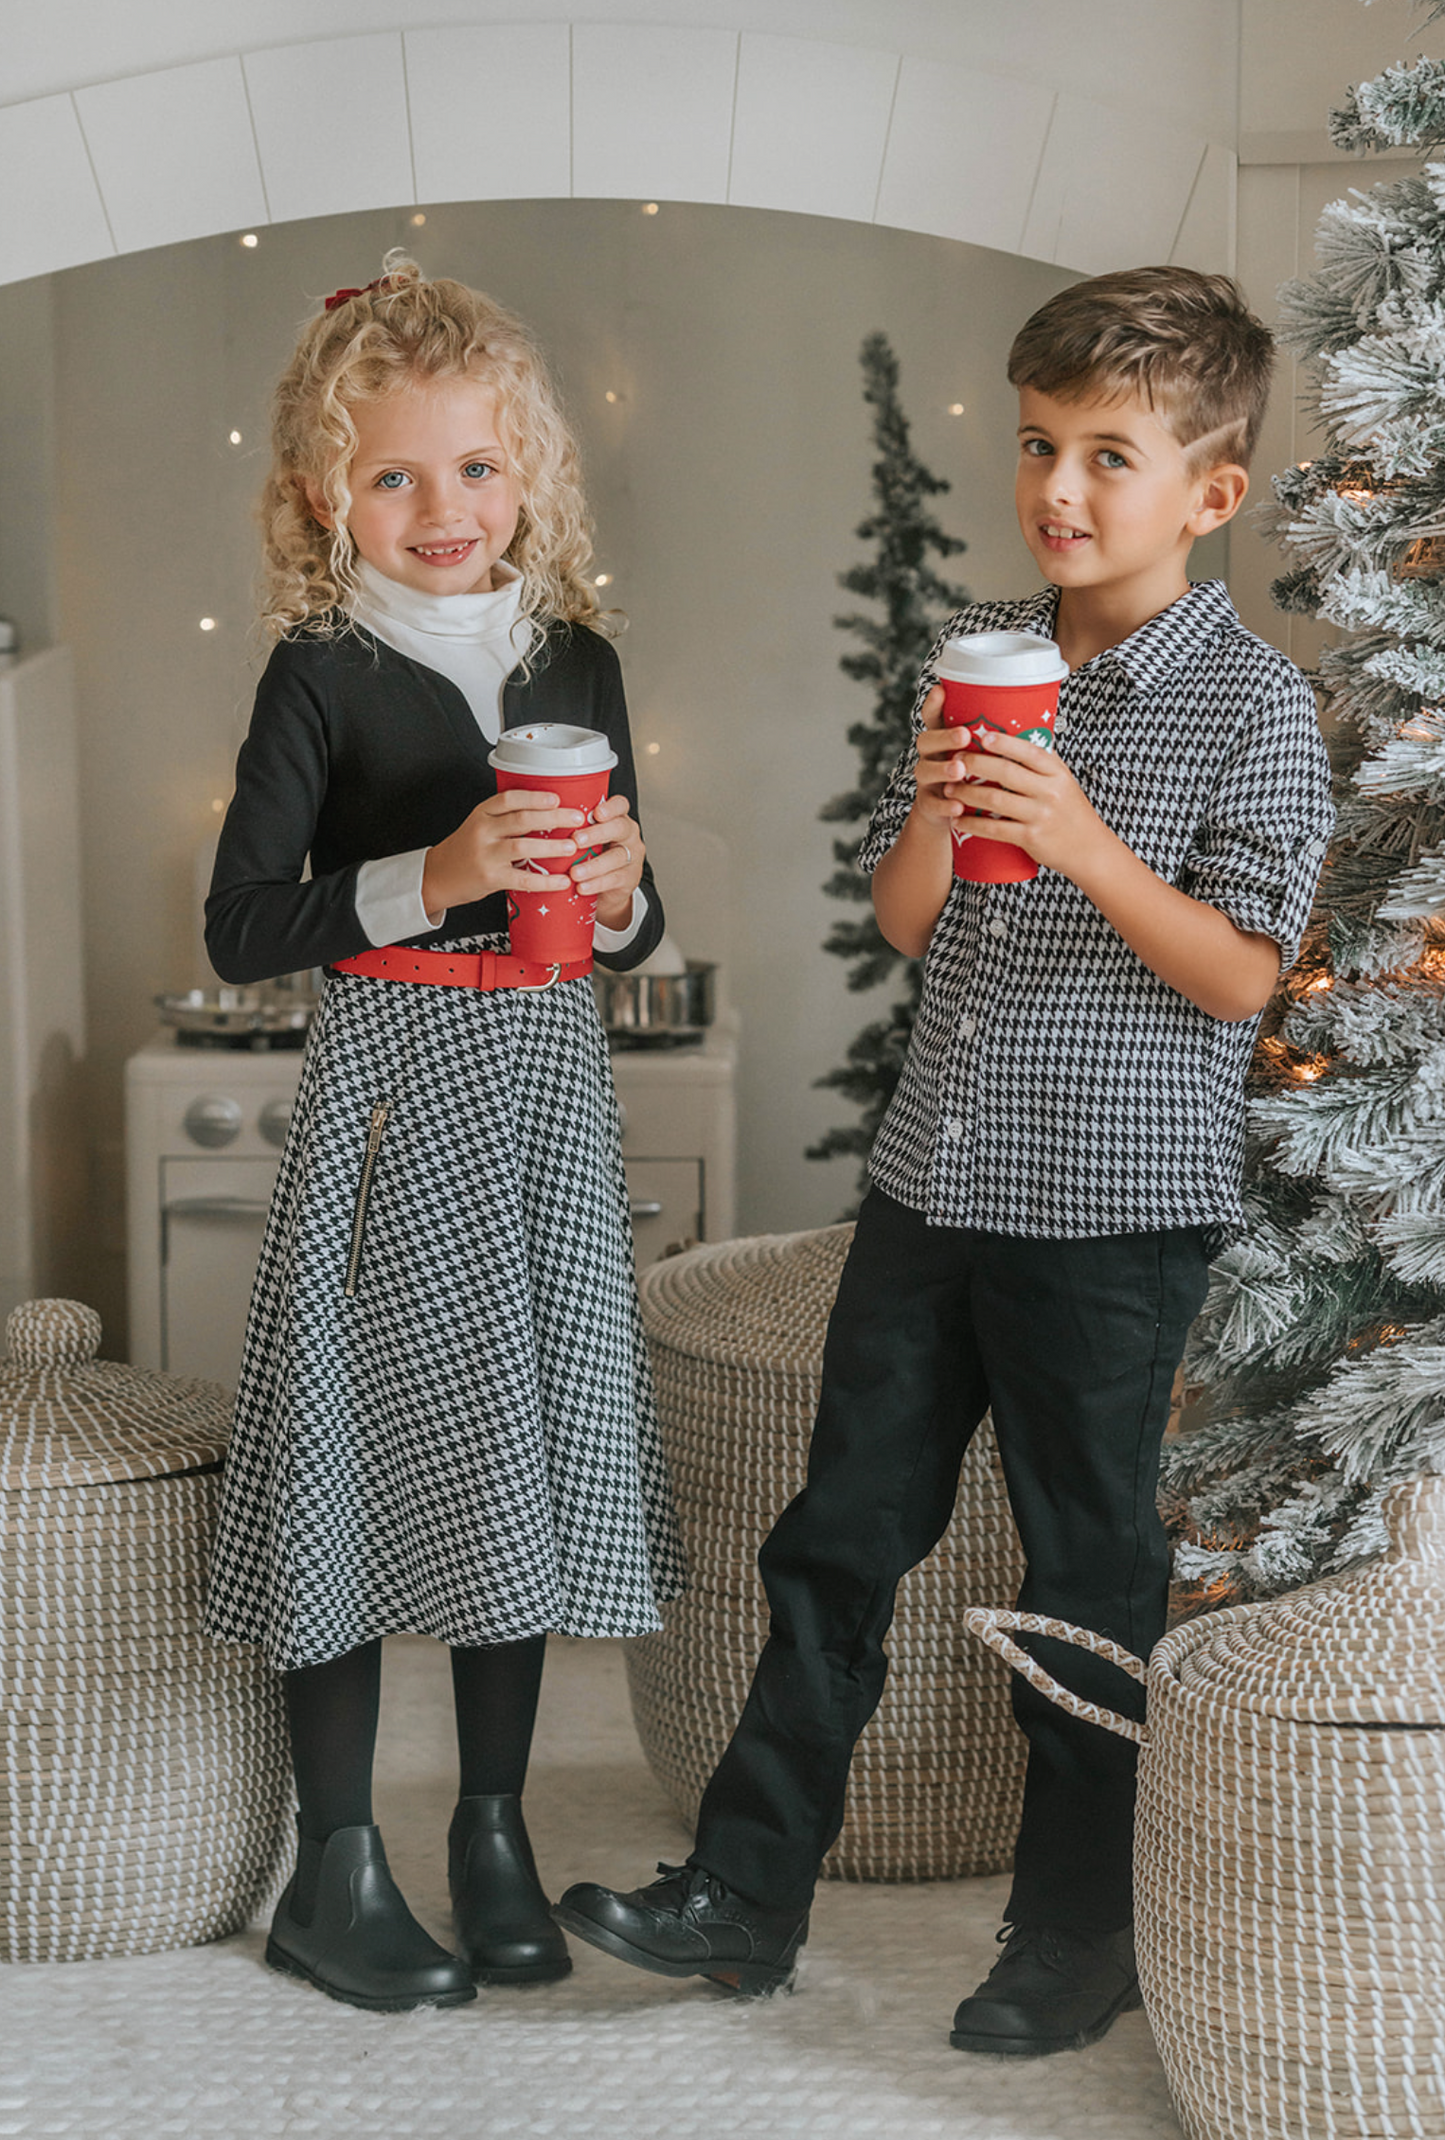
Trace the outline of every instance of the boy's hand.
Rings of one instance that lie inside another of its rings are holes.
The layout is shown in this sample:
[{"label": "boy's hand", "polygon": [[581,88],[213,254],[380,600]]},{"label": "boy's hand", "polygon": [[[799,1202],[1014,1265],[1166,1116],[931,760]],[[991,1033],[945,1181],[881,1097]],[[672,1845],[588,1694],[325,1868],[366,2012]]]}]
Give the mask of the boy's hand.
[{"label": "boy's hand", "polygon": [[606,927],[620,930],[628,925],[632,911],[632,896],[640,882],[645,851],[639,828],[632,816],[625,795],[607,795],[597,807],[587,832],[578,836],[579,847],[593,850],[571,868],[570,874],[582,892],[598,899],[597,919]]},{"label": "boy's hand", "polygon": [[915,797],[913,812],[925,822],[950,829],[963,814],[962,785],[965,775],[963,752],[969,739],[967,731],[943,727],[944,692],[936,685],[925,699],[921,714],[923,727],[916,740]]},{"label": "boy's hand", "polygon": [[501,791],[476,806],[453,834],[429,850],[423,871],[422,898],[428,916],[440,915],[445,909],[472,903],[498,891],[536,888],[536,874],[523,866],[528,858],[558,860],[577,852],[577,837],[565,841],[538,838],[538,834],[564,829],[571,835],[586,822],[583,811],[560,807],[557,795],[520,789]]},{"label": "boy's hand", "polygon": [[972,807],[989,811],[988,818],[967,820],[967,829],[992,840],[1017,845],[1035,861],[1078,882],[1099,865],[1116,842],[1066,766],[1052,751],[1005,733],[981,728],[954,733],[967,744],[962,760],[967,782],[991,782],[986,790],[965,784],[947,791],[966,796]]}]

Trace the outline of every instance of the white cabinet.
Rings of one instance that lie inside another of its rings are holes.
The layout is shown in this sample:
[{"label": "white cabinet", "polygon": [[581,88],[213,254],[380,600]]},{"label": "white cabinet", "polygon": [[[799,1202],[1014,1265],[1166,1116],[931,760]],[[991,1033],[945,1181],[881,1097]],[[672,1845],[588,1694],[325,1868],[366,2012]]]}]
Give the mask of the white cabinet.
[{"label": "white cabinet", "polygon": [[126,1070],[130,1356],[133,1364],[235,1384],[255,1268],[301,1062],[300,1052],[239,1052],[186,1048],[163,1034],[129,1061]]},{"label": "white cabinet", "polygon": [[[160,1036],[126,1065],[130,1355],[135,1364],[208,1377],[233,1388],[263,1226],[301,1063],[299,1052],[233,1053],[179,1047],[171,1036]],[[632,1204],[636,1260],[641,1268],[677,1245],[728,1238],[735,1229],[734,1047],[730,1037],[715,1029],[702,1048],[619,1054],[612,1063],[624,1120],[623,1149]]]},{"label": "white cabinet", "polygon": [[0,1321],[21,1299],[60,1289],[73,1243],[87,1226],[87,1130],[77,1071],[85,1052],[77,748],[72,663],[67,649],[45,651],[0,672]]},{"label": "white cabinet", "polygon": [[643,1267],[674,1247],[730,1238],[734,1234],[736,1185],[735,1044],[726,1029],[714,1027],[700,1048],[623,1051],[612,1056],[612,1068],[623,1116],[622,1147],[632,1205],[637,1264]]}]

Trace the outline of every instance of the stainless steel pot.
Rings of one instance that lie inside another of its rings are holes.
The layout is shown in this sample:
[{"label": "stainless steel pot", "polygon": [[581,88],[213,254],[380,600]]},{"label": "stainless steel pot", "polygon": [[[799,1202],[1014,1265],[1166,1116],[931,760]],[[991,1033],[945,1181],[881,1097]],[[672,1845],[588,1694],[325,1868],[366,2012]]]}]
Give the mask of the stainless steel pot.
[{"label": "stainless steel pot", "polygon": [[318,1003],[313,974],[306,972],[258,986],[219,986],[214,989],[161,994],[153,998],[164,1025],[175,1028],[182,1040],[261,1045],[301,1045]]},{"label": "stainless steel pot", "polygon": [[714,963],[688,960],[684,975],[615,973],[594,967],[593,982],[604,1027],[612,1034],[653,1037],[668,1034],[700,1033],[715,1020]]}]

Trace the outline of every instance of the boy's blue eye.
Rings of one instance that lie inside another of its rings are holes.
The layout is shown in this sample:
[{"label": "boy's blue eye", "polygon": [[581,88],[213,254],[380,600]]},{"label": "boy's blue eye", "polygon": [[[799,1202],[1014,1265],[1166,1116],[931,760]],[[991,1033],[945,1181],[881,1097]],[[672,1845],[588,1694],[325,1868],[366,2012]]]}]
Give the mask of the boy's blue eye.
[{"label": "boy's blue eye", "polygon": [[395,490],[401,487],[407,479],[404,473],[398,470],[391,470],[383,473],[377,480],[377,487],[389,490]]},{"label": "boy's blue eye", "polygon": [[1104,465],[1110,468],[1123,468],[1128,465],[1124,457],[1114,449],[1104,449],[1101,455]]},{"label": "boy's blue eye", "polygon": [[1048,454],[1052,449],[1046,440],[1039,438],[1030,438],[1023,441],[1022,450],[1026,456],[1037,457],[1042,457]]}]

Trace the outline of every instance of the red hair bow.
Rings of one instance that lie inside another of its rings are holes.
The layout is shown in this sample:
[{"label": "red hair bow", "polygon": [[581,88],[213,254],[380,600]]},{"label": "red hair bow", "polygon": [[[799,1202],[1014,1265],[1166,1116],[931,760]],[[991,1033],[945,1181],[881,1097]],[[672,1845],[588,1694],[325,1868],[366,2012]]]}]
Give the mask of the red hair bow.
[{"label": "red hair bow", "polygon": [[383,275],[362,288],[345,288],[339,289],[324,301],[324,311],[329,312],[356,297],[390,287],[391,280],[389,276]]}]

